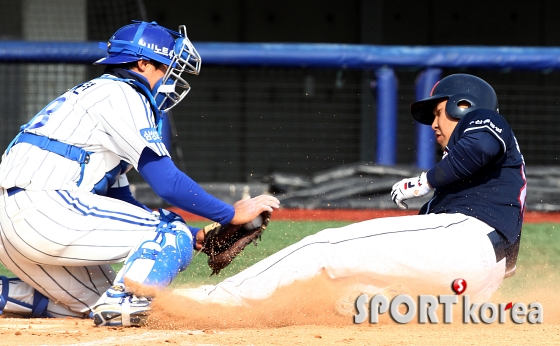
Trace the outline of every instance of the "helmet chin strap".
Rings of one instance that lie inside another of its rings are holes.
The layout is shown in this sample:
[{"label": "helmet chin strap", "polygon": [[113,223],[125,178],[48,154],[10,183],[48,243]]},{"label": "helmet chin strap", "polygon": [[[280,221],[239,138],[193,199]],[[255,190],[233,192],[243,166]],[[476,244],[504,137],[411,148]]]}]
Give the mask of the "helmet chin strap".
[{"label": "helmet chin strap", "polygon": [[157,121],[157,129],[158,135],[162,138],[163,121],[165,110],[170,108],[171,104],[171,99],[166,95],[169,93],[173,93],[175,89],[174,83],[172,79],[167,79],[166,84],[163,84],[163,77],[157,81],[152,89],[152,96],[154,99],[155,104],[158,110],[159,114]]},{"label": "helmet chin strap", "polygon": [[175,90],[175,85],[174,81],[170,78],[168,78],[164,85],[163,81],[165,77],[163,77],[157,81],[152,89],[152,95],[154,98],[156,104],[160,110],[165,110],[171,106],[171,101],[167,95],[173,93]]}]

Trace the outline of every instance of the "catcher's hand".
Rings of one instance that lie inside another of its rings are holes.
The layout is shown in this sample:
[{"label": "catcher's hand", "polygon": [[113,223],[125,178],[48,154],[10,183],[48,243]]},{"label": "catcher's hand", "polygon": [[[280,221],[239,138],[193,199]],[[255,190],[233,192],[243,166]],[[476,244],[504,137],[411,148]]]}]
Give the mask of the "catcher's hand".
[{"label": "catcher's hand", "polygon": [[204,242],[200,251],[205,253],[209,256],[208,261],[208,265],[213,271],[211,275],[217,274],[224,268],[229,265],[234,258],[252,241],[257,246],[257,240],[260,240],[262,234],[268,225],[272,214],[268,211],[263,211],[258,217],[244,225],[238,225],[228,224],[223,226],[218,223],[214,223],[207,226],[202,229],[205,234]]},{"label": "catcher's hand", "polygon": [[428,184],[425,171],[424,173],[417,177],[404,179],[393,185],[391,195],[393,202],[401,209],[408,209],[408,205],[403,201],[412,198],[420,197],[424,196],[434,189]]}]

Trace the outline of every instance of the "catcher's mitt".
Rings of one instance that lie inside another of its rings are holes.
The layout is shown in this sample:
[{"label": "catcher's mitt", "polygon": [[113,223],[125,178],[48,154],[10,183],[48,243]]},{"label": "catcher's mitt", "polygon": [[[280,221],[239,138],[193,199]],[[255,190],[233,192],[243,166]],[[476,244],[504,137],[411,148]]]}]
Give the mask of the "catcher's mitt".
[{"label": "catcher's mitt", "polygon": [[261,235],[266,228],[270,220],[271,213],[265,210],[254,220],[244,225],[236,225],[228,224],[223,226],[218,223],[211,224],[203,228],[205,235],[203,246],[200,251],[205,253],[209,256],[208,261],[208,265],[213,271],[211,275],[217,274],[224,268],[229,265],[232,261],[248,244],[252,242],[257,246],[257,240],[260,240]]}]

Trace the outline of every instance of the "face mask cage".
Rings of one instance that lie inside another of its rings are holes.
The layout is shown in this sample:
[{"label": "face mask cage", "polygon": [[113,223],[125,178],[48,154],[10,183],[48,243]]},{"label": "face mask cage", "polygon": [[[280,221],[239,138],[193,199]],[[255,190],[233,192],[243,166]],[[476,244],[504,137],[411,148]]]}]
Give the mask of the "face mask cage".
[{"label": "face mask cage", "polygon": [[186,27],[183,25],[179,27],[179,33],[180,37],[176,40],[174,51],[175,55],[171,62],[167,71],[161,81],[161,85],[157,89],[154,98],[159,109],[164,112],[168,111],[176,105],[187,95],[191,88],[187,81],[181,75],[184,73],[198,75],[201,67],[201,58],[187,36]]}]

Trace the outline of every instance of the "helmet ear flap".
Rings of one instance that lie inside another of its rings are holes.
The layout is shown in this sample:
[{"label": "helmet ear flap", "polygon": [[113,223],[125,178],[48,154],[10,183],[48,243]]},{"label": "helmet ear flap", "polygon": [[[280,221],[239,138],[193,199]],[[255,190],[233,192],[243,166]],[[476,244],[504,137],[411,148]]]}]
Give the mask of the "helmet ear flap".
[{"label": "helmet ear flap", "polygon": [[478,100],[471,95],[463,94],[458,94],[449,96],[446,106],[446,112],[453,118],[457,119],[461,119],[465,115],[470,112],[478,108]]}]

